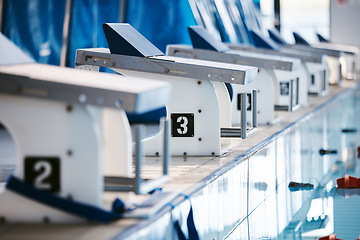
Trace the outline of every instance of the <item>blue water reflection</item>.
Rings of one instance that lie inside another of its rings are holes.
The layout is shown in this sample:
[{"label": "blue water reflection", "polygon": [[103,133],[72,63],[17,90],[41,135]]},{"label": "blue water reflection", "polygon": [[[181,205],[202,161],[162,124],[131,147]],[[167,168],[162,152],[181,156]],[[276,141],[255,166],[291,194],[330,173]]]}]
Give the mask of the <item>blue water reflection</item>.
[{"label": "blue water reflection", "polygon": [[[248,216],[233,233],[239,235],[230,235],[227,239],[235,239],[239,236],[244,239],[315,239],[335,233],[338,239],[357,239],[360,234],[360,190],[337,190],[336,185],[336,179],[347,174],[360,178],[360,161],[357,155],[357,148],[360,144],[360,90],[351,90],[335,99],[336,100],[312,114],[285,131],[276,139],[248,160],[249,168]],[[301,183],[311,183],[314,188],[296,189],[290,190],[288,186],[291,181]],[[319,149],[336,151],[337,153],[321,155]],[[238,234],[243,229],[248,226],[248,233],[242,236]],[[359,132],[352,131],[345,133],[343,129],[358,130]]]}]

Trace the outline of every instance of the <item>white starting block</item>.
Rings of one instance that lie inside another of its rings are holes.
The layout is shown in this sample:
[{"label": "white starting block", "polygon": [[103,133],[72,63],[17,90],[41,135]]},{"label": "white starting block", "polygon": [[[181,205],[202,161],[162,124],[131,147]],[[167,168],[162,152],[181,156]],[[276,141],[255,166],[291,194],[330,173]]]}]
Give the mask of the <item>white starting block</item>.
[{"label": "white starting block", "polygon": [[[297,44],[285,44],[281,46],[281,49],[295,49],[299,51],[303,51],[325,55],[327,56],[327,61],[330,72],[329,81],[330,84],[334,84],[341,85],[343,78],[343,68],[350,69],[350,68],[346,66],[346,62],[344,59],[344,52],[332,49],[322,48],[313,47],[302,38],[298,35],[294,34],[295,40]],[[276,38],[277,32],[273,30],[269,30],[270,37],[274,39]]]},{"label": "white starting block", "polygon": [[[307,54],[300,51],[291,51],[296,54],[282,54],[282,49],[274,43],[276,48],[267,44],[257,44],[256,37],[262,37],[261,42],[266,42],[267,40],[263,37],[261,33],[251,37],[247,35],[252,35],[259,28],[257,14],[253,14],[254,7],[252,2],[229,0],[231,1],[215,1],[216,9],[210,9],[211,4],[205,4],[196,1],[193,3],[194,7],[192,9],[198,25],[204,25],[209,32],[214,36],[218,35],[219,39],[222,34],[229,37],[229,41],[235,43],[244,41],[245,45],[241,50],[241,45],[236,45],[230,46],[231,49],[247,51],[269,55],[295,58],[299,58],[303,61],[300,68],[305,68],[307,75],[309,91],[316,94],[323,95],[327,94],[328,84],[328,69],[323,62],[323,59],[316,61],[320,64],[312,64],[314,60],[308,61],[304,61],[304,58],[310,57]],[[218,16],[220,20],[226,22],[223,28],[216,25],[218,21],[213,12],[220,14]],[[260,49],[249,47],[250,43],[255,44],[256,47],[271,49],[275,51],[264,52]],[[301,95],[300,97],[300,105],[306,106],[307,102],[303,103]],[[307,99],[307,93],[304,94],[304,99]],[[300,79],[300,88],[303,83]]]},{"label": "white starting block", "polygon": [[[141,178],[132,179],[132,163],[133,155],[131,130],[125,112],[142,113],[164,106],[170,97],[170,85],[160,81],[152,81],[101,73],[95,73],[34,63],[22,54],[18,55],[21,51],[7,39],[0,34],[2,58],[0,62],[0,123],[7,129],[15,143],[16,155],[11,161],[15,169],[5,184],[5,188],[0,190],[0,217],[7,222],[67,222],[80,221],[80,217],[102,222],[114,220],[116,214],[100,209],[104,208],[103,196],[106,185],[105,173],[124,181],[124,185],[118,184],[117,190],[134,191],[138,193],[147,192],[153,189],[155,182],[164,183],[167,179],[166,175],[149,183]],[[141,153],[134,153],[141,161]],[[19,57],[17,65],[15,54]]]},{"label": "white starting block", "polygon": [[[221,155],[229,145],[229,139],[221,139],[221,137],[238,137],[245,138],[256,131],[256,122],[250,130],[246,127],[238,128],[231,128],[231,111],[230,98],[224,83],[231,83],[244,85],[253,82],[256,77],[257,69],[253,67],[241,66],[232,64],[216,63],[208,61],[193,60],[182,58],[166,56],[133,28],[128,24],[104,24],[103,27],[110,49],[77,49],[76,62],[76,68],[93,68],[97,71],[99,67],[107,67],[128,76],[140,76],[144,78],[161,80],[171,83],[172,87],[171,100],[167,106],[167,118],[171,120],[171,154],[177,156],[208,156]],[[159,142],[159,134],[144,140],[144,151],[147,156],[162,155]],[[243,121],[246,125],[246,117],[242,116]]]},{"label": "white starting block", "polygon": [[340,51],[344,53],[343,57],[340,59],[342,62],[341,73],[344,79],[351,80],[356,80],[357,78],[357,74],[360,74],[360,48],[355,46],[351,46],[341,45],[329,43],[317,43],[312,45],[315,47],[318,47],[336,50]]},{"label": "white starting block", "polygon": [[338,49],[317,44],[317,46],[310,44],[299,34],[295,32],[293,32],[293,34],[296,44],[294,45],[297,49],[297,45],[301,45],[302,47],[306,47],[313,48],[315,52],[316,51],[320,51],[321,53],[325,53],[330,56],[338,57],[340,62],[341,67],[340,69],[340,73],[343,79],[347,79],[348,76],[352,78],[355,72],[355,52],[348,51],[343,49]]},{"label": "white starting block", "polygon": [[294,44],[296,45],[291,45],[291,47],[284,47],[284,49],[295,49],[301,51],[306,51],[314,53],[318,53],[327,56],[327,63],[330,71],[329,76],[329,84],[337,85],[341,85],[343,80],[344,80],[342,72],[343,72],[344,65],[345,61],[343,55],[344,57],[344,53],[339,51],[323,49],[316,48],[298,44]]},{"label": "white starting block", "polygon": [[308,93],[317,95],[322,96],[328,94],[329,86],[330,74],[330,70],[328,66],[328,59],[329,59],[326,55],[318,53],[314,53],[306,51],[301,51],[294,49],[283,48],[282,45],[278,45],[275,43],[287,44],[280,38],[282,37],[276,35],[276,43],[269,39],[263,36],[259,31],[253,30],[251,33],[256,44],[259,48],[237,45],[229,45],[230,48],[236,50],[244,50],[253,52],[264,53],[279,56],[283,56],[299,58],[301,60],[301,64],[306,70],[308,82]]},{"label": "white starting block", "polygon": [[342,69],[344,71],[342,73],[345,79],[354,80],[358,79],[357,78],[357,74],[360,74],[360,48],[359,46],[347,45],[329,42],[329,41],[319,34],[317,34],[318,40],[319,38],[319,43],[312,44],[314,45],[312,46],[319,47],[323,47],[337,50],[342,51],[345,53],[345,57],[346,65],[347,66],[346,70]]},{"label": "white starting block", "polygon": [[[257,118],[258,124],[273,124],[276,118],[274,109],[283,110],[295,111],[301,104],[302,99],[303,105],[307,105],[307,83],[303,84],[305,78],[303,69],[300,68],[300,60],[287,57],[280,57],[242,51],[231,50],[223,43],[216,40],[202,27],[197,26],[195,27],[190,27],[189,31],[193,46],[181,45],[167,45],[167,55],[220,62],[231,63],[255,66],[259,68],[256,81],[244,86],[236,85],[232,84],[234,98],[232,102],[232,122],[236,125],[240,124],[239,113],[242,109],[239,104],[239,94],[249,92],[253,89],[258,89],[258,102],[257,107],[258,111]],[[247,108],[249,112],[252,108],[251,104]],[[247,98],[251,99],[250,94]]]},{"label": "white starting block", "polygon": [[[319,84],[315,76],[315,81],[309,79],[310,82],[315,82],[311,94],[316,90],[316,86],[326,86],[329,84],[334,84],[341,85],[343,78],[342,74],[343,60],[343,53],[338,51],[329,51],[323,50],[319,51],[317,50],[313,50],[307,46],[295,45],[288,44],[281,36],[277,29],[268,29],[269,35],[272,40],[279,45],[277,50],[283,53],[297,53],[314,55],[314,56],[318,55],[322,56],[326,59],[327,69],[325,76],[327,76],[324,81],[327,84]],[[323,69],[319,70],[323,72]],[[322,82],[321,78],[319,82]],[[321,87],[318,91],[321,91]]]}]

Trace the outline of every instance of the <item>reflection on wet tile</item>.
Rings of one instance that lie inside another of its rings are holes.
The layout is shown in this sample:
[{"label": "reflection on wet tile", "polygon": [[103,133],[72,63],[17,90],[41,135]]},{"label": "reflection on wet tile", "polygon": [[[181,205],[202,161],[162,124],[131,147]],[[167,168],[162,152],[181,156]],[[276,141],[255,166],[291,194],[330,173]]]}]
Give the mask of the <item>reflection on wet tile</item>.
[{"label": "reflection on wet tile", "polygon": [[[249,213],[248,217],[249,239],[311,239],[335,233],[338,238],[347,239],[356,239],[360,233],[360,198],[357,194],[346,197],[338,195],[334,198],[336,178],[350,173],[354,176],[360,176],[360,161],[357,157],[357,148],[360,144],[360,133],[342,131],[342,129],[360,126],[360,111],[351,110],[355,106],[360,107],[360,97],[355,102],[350,93],[341,97],[335,102],[293,127],[287,130],[277,138],[249,159]],[[298,183],[313,184],[313,188],[294,189],[290,190],[288,186],[291,181]],[[334,154],[320,154],[320,149],[329,150],[336,150]],[[356,95],[360,95],[360,91],[357,91]]]},{"label": "reflection on wet tile", "polygon": [[229,240],[247,240],[249,239],[248,232],[248,219],[245,219],[237,225],[235,225],[234,229],[225,237],[224,238],[224,239]]},{"label": "reflection on wet tile", "polygon": [[268,195],[275,191],[276,184],[275,155],[275,143],[271,143],[255,155],[250,158],[249,163],[249,213],[253,211],[258,205],[266,199]]},{"label": "reflection on wet tile", "polygon": [[198,230],[201,236],[205,239],[221,239],[227,235],[233,228],[247,216],[247,188],[248,186],[247,181],[248,177],[247,173],[248,169],[248,165],[247,161],[242,161],[242,162],[225,174],[220,176],[206,187],[192,197],[192,202],[194,210],[194,219]]},{"label": "reflection on wet tile", "polygon": [[276,238],[278,234],[277,208],[276,201],[276,195],[274,191],[273,193],[269,195],[265,201],[261,204],[248,216],[249,234],[250,239],[267,239]]}]

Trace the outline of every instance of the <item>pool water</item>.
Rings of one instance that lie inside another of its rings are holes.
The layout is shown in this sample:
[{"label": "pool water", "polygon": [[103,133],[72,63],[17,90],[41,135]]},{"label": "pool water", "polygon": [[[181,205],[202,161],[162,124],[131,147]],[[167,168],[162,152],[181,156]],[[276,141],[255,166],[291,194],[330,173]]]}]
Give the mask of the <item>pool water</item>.
[{"label": "pool water", "polygon": [[[360,144],[360,91],[357,89],[346,92],[324,107],[312,113],[282,132],[275,140],[271,142],[253,156],[248,159],[249,169],[248,203],[247,216],[239,221],[224,239],[317,239],[335,233],[337,238],[344,239],[358,239],[360,234],[360,189],[343,190],[337,189],[336,180],[346,174],[356,177],[360,177],[360,161],[358,157],[357,148]],[[313,184],[313,187],[295,188],[288,187],[290,182]],[[332,154],[320,155],[320,149],[327,150],[333,150]]]}]

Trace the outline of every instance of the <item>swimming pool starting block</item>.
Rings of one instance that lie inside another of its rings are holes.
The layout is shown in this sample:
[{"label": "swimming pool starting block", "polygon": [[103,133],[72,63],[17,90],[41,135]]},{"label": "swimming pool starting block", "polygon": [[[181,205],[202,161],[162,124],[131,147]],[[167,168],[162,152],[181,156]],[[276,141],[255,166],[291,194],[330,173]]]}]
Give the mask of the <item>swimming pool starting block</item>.
[{"label": "swimming pool starting block", "polygon": [[[227,63],[255,66],[259,69],[256,80],[253,83],[243,86],[232,84],[234,94],[234,98],[232,102],[233,124],[239,124],[239,112],[243,108],[240,108],[238,102],[239,93],[248,92],[255,88],[258,92],[258,112],[257,116],[259,124],[273,124],[276,118],[276,113],[273,109],[282,110],[294,111],[301,105],[301,101],[305,106],[307,103],[307,84],[303,69],[300,68],[300,60],[292,58],[272,56],[265,54],[253,53],[244,51],[232,50],[223,43],[216,40],[203,28],[198,26],[188,28],[192,42],[193,47],[186,45],[167,45],[167,55]],[[251,105],[246,109],[251,110]]]},{"label": "swimming pool starting block", "polygon": [[294,48],[298,48],[300,45],[300,49],[307,48],[313,48],[313,51],[326,52],[327,52],[327,55],[331,55],[335,57],[339,56],[340,66],[341,64],[340,73],[343,79],[350,79],[348,78],[349,76],[351,80],[355,71],[355,52],[343,49],[335,48],[326,46],[319,44],[314,44],[316,45],[311,44],[304,39],[301,35],[295,32],[293,32],[294,40],[295,38],[295,43]]},{"label": "swimming pool starting block", "polygon": [[266,38],[254,30],[252,33],[257,41],[256,44],[259,47],[254,47],[236,44],[230,44],[228,45],[231,49],[236,50],[240,50],[259,53],[268,54],[278,56],[297,58],[301,60],[301,64],[306,70],[308,82],[308,93],[323,96],[328,94],[329,84],[329,80],[330,72],[327,61],[328,57],[322,54],[314,52],[302,51],[294,49],[281,48],[275,45],[269,43]]},{"label": "swimming pool starting block", "polygon": [[343,74],[341,73],[348,71],[349,67],[346,66],[346,62],[344,58],[344,52],[332,49],[324,48],[313,47],[302,38],[298,35],[294,34],[296,44],[288,44],[284,41],[279,42],[275,40],[280,38],[280,36],[276,30],[272,29],[269,32],[270,37],[278,43],[282,44],[280,49],[295,49],[299,51],[303,51],[325,55],[327,56],[327,61],[330,72],[329,79],[329,84],[336,84],[341,85],[343,78]]},{"label": "swimming pool starting block", "polygon": [[[102,222],[115,219],[113,214],[102,210],[104,206],[103,193],[107,186],[106,177],[111,176],[118,180],[117,191],[133,191],[137,193],[146,193],[168,180],[165,172],[161,178],[147,181],[138,177],[132,179],[132,165],[133,155],[141,160],[141,152],[132,153],[132,139],[130,127],[125,111],[140,114],[164,106],[170,97],[170,85],[166,82],[145,80],[106,73],[95,73],[34,63],[6,38],[0,35],[2,57],[0,69],[0,121],[10,134],[16,149],[16,156],[8,161],[14,168],[14,172],[10,174],[8,181],[4,184],[5,188],[0,190],[0,217],[7,222],[68,222],[79,221],[80,217]],[[17,62],[14,53],[19,57]]]},{"label": "swimming pool starting block", "polygon": [[[241,128],[231,126],[231,112],[230,97],[224,83],[231,83],[245,85],[254,81],[256,77],[257,68],[237,65],[166,56],[133,28],[128,24],[104,24],[103,27],[110,49],[78,49],[76,56],[76,67],[90,69],[98,71],[99,67],[110,68],[126,76],[136,76],[148,79],[155,79],[168,82],[172,84],[171,101],[166,105],[167,117],[171,123],[171,154],[175,156],[220,156],[230,144],[228,137],[246,138],[256,131],[256,123],[250,128],[246,127],[246,116],[242,115],[243,123]],[[144,140],[144,151],[146,155],[151,156],[162,155],[159,142],[160,133]],[[245,93],[243,100],[246,101]],[[246,102],[242,103],[246,107]]]},{"label": "swimming pool starting block", "polygon": [[360,48],[359,46],[334,43],[326,39],[321,35],[317,33],[317,38],[318,36],[319,43],[315,43],[311,45],[318,47],[323,47],[337,50],[344,51],[346,55],[347,65],[347,66],[351,66],[350,67],[349,71],[344,71],[343,74],[346,74],[344,79],[351,79],[356,80],[357,78],[357,74],[360,74]]}]

